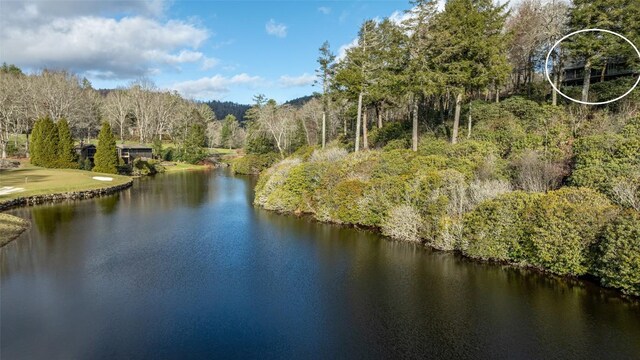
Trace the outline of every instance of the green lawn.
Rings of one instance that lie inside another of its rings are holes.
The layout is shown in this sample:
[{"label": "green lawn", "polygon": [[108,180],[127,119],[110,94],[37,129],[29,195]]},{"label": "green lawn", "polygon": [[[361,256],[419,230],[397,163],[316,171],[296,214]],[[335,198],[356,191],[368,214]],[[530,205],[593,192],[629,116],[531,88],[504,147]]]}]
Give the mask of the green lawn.
[{"label": "green lawn", "polygon": [[[28,164],[25,164],[18,169],[0,170],[0,191],[4,188],[8,187],[16,189],[24,189],[18,192],[12,192],[8,194],[0,195],[0,201],[8,200],[20,197],[35,195],[60,193],[84,190],[91,190],[109,187],[123,184],[131,180],[131,177],[118,175],[97,173],[88,171],[67,169],[49,169],[32,166]],[[94,176],[112,177],[113,181],[101,181],[93,179]]]},{"label": "green lawn", "polygon": [[206,166],[202,165],[194,165],[186,163],[175,163],[175,166],[165,166],[165,171],[166,173],[182,171],[189,170],[202,170],[207,168]]}]

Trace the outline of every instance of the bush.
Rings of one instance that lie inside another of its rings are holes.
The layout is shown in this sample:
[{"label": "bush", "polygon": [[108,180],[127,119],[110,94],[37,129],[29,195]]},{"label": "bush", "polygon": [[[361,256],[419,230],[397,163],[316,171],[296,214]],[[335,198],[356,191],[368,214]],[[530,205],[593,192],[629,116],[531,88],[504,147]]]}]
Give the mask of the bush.
[{"label": "bush", "polygon": [[325,150],[319,149],[314,150],[309,160],[309,161],[314,162],[336,162],[345,158],[348,154],[347,150],[337,147],[327,147]]},{"label": "bush", "polygon": [[405,139],[396,139],[389,141],[383,148],[384,151],[389,151],[401,149],[408,149],[409,147],[409,141]]},{"label": "bush", "polygon": [[610,219],[615,215],[616,209],[606,197],[592,190],[584,188],[565,188],[550,192],[541,197],[532,210],[532,218],[530,239],[531,253],[530,263],[533,265],[561,275],[584,275],[592,268],[595,256],[592,250],[598,235]]},{"label": "bush", "polygon": [[234,173],[249,175],[257,175],[263,170],[267,168],[277,161],[281,157],[276,153],[268,153],[266,154],[248,154],[243,157],[238,158],[233,160],[231,164],[231,168]]},{"label": "bush", "polygon": [[605,228],[598,246],[599,257],[595,274],[600,277],[601,283],[605,286],[619,288],[622,292],[632,295],[640,296],[640,213],[630,210],[620,215]]},{"label": "bush", "polygon": [[378,128],[371,130],[369,138],[370,143],[372,147],[380,148],[386,146],[390,142],[397,140],[399,140],[406,143],[410,134],[409,135],[403,126],[403,123],[397,122],[388,122],[384,124],[382,128]]},{"label": "bush", "polygon": [[582,188],[564,188],[546,194],[514,192],[483,203],[470,212],[464,215],[464,242],[461,250],[468,256],[484,259],[494,259],[534,266],[561,275],[583,275],[592,269],[596,256],[594,249],[598,235],[606,224],[616,213],[616,208],[603,196],[590,189]]},{"label": "bush", "polygon": [[131,168],[131,175],[136,176],[148,176],[153,175],[164,172],[165,169],[155,161],[151,160],[148,161],[138,158],[133,161]]},{"label": "bush", "polygon": [[615,134],[604,134],[589,136],[578,140],[574,146],[574,169],[569,182],[576,186],[587,187],[597,190],[611,196],[615,178],[629,178],[640,172],[640,136],[631,135],[626,136]]},{"label": "bush", "polygon": [[517,263],[527,263],[529,257],[526,253],[527,243],[527,230],[529,211],[533,203],[540,195],[521,192],[512,192],[483,203],[464,216],[463,253],[468,256],[485,260],[496,260]]},{"label": "bush", "polygon": [[396,206],[390,211],[382,225],[382,233],[387,236],[400,240],[414,242],[420,242],[420,233],[422,225],[422,219],[418,211],[413,206],[404,204],[404,205]]}]

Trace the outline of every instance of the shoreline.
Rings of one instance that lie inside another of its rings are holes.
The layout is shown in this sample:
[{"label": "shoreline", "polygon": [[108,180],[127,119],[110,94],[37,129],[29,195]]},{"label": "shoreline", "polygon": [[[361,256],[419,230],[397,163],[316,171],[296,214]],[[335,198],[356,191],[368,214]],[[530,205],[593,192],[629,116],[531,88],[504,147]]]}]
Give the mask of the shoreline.
[{"label": "shoreline", "polygon": [[[415,242],[398,239],[384,235],[379,227],[362,225],[353,223],[341,223],[329,221],[323,221],[314,217],[313,213],[303,212],[290,212],[268,209],[260,205],[254,203],[253,206],[261,210],[280,215],[293,216],[299,219],[307,219],[322,224],[328,224],[332,226],[337,226],[372,232],[380,236],[386,241],[410,244],[434,252],[446,253],[476,264],[481,264],[493,266],[501,266],[516,270],[530,271],[542,275],[551,279],[558,279],[569,282],[575,282],[604,291],[608,292],[620,299],[634,305],[640,306],[640,296],[636,296],[624,293],[617,288],[602,286],[592,275],[586,274],[581,276],[563,275],[556,274],[546,269],[529,265],[494,259],[487,259],[471,257],[464,254],[458,250],[445,250],[432,246],[425,242]],[[260,175],[243,175],[257,177]]]},{"label": "shoreline", "polygon": [[53,203],[65,200],[86,199],[107,195],[129,188],[133,185],[133,180],[130,180],[125,183],[113,186],[96,189],[48,194],[34,195],[15,198],[10,200],[0,201],[0,211],[5,211],[16,207],[37,205],[47,203]]},{"label": "shoreline", "polygon": [[30,222],[20,217],[4,213],[0,213],[0,248],[11,242],[16,239],[24,233],[31,226]]}]

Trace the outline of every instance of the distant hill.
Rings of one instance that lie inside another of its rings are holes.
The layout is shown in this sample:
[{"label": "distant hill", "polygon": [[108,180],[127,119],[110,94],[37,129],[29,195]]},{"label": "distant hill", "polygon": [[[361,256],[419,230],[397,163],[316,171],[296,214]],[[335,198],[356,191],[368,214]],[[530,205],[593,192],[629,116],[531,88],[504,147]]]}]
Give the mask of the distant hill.
[{"label": "distant hill", "polygon": [[234,115],[240,122],[244,122],[246,120],[244,116],[246,111],[252,106],[250,105],[240,104],[228,101],[224,101],[212,100],[204,103],[211,107],[215,114],[217,119],[222,119],[229,114]]},{"label": "distant hill", "polygon": [[290,105],[297,107],[300,107],[315,97],[315,95],[307,95],[309,96],[305,96],[293,99],[286,102],[284,103]]}]

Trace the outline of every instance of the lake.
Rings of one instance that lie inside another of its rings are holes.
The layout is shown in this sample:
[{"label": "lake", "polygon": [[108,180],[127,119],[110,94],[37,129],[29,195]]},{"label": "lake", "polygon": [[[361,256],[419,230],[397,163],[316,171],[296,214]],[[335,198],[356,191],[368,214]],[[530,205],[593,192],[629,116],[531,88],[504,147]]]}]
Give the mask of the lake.
[{"label": "lake", "polygon": [[587,282],[566,280],[519,269],[470,261],[454,254],[437,252],[415,245],[390,241],[374,232],[319,223],[312,220],[268,212],[252,207],[254,178],[234,176],[224,169],[170,174],[136,180],[132,188],[109,197],[16,209],[9,213],[29,219],[33,227],[0,251],[0,352],[2,359],[218,358],[507,358],[530,359],[640,358],[640,306]]}]

